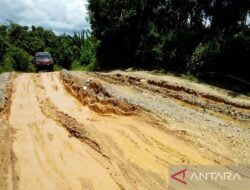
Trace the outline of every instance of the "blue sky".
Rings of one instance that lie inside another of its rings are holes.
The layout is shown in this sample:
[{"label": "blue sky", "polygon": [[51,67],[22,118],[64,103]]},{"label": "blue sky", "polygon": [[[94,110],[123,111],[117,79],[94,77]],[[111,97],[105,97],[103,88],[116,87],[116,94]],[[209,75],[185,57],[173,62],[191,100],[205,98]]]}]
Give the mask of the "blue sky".
[{"label": "blue sky", "polygon": [[86,8],[87,0],[0,0],[0,23],[6,23],[6,20],[10,20],[16,23],[23,25],[31,26],[32,25],[37,26],[41,26],[48,29],[52,29],[57,34],[65,33],[69,34],[82,29],[89,29],[90,27],[89,23],[87,20],[87,12]]}]

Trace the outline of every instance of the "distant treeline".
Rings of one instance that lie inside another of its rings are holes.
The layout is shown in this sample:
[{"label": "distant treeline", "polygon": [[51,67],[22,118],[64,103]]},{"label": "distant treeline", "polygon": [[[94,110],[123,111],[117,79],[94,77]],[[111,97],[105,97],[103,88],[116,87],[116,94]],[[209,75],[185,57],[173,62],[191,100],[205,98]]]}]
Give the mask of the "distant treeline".
[{"label": "distant treeline", "polygon": [[180,73],[191,73],[197,76],[205,75],[207,73],[217,73],[250,81],[250,31],[249,26],[250,0],[88,0],[89,4],[88,6],[93,35],[99,42],[96,53],[97,62],[102,69],[126,68],[131,67],[151,70],[158,69]]},{"label": "distant treeline", "polygon": [[48,51],[52,54],[55,64],[55,69],[59,68],[74,69],[91,69],[95,67],[95,48],[96,43],[94,39],[88,31],[82,31],[71,36],[66,34],[58,36],[51,31],[45,29],[41,27],[37,27],[33,26],[30,28],[26,26],[21,26],[17,24],[11,23],[7,25],[0,25],[0,73],[3,72],[15,70],[18,71],[26,71],[30,72],[34,71],[34,56],[36,52],[43,51]]}]

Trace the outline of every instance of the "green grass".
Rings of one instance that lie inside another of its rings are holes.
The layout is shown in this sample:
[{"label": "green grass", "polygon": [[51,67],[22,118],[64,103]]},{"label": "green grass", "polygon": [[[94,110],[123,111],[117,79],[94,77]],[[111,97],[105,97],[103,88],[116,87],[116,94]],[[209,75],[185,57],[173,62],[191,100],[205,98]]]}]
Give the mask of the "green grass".
[{"label": "green grass", "polygon": [[80,71],[84,70],[84,66],[83,65],[79,65],[81,64],[77,61],[73,61],[72,65],[71,66],[71,70],[74,71]]},{"label": "green grass", "polygon": [[195,76],[189,73],[185,73],[187,74],[181,74],[180,77],[184,79],[186,79],[192,82],[199,82],[199,79]]},{"label": "green grass", "polygon": [[56,64],[54,66],[54,71],[61,71],[63,69],[60,65]]},{"label": "green grass", "polygon": [[71,66],[71,70],[76,71],[92,71],[96,69],[97,68],[96,63],[94,60],[92,62],[86,65],[81,65],[78,61],[74,61]]}]

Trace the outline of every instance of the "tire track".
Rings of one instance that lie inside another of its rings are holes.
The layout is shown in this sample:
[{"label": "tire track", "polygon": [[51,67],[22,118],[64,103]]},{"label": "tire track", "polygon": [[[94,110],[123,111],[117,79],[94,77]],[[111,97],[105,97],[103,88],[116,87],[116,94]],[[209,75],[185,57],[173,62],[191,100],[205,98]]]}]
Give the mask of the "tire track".
[{"label": "tire track", "polygon": [[[16,180],[14,189],[28,190],[39,189],[108,189],[167,189],[168,165],[179,164],[203,164],[234,163],[234,159],[229,161],[227,155],[223,152],[219,154],[201,143],[188,140],[186,132],[179,129],[170,130],[170,124],[158,119],[152,113],[146,112],[138,106],[129,114],[123,114],[131,111],[132,106],[117,99],[110,93],[105,93],[105,88],[95,82],[88,86],[85,93],[78,97],[81,90],[76,84],[76,91],[69,90],[74,81],[79,79],[72,76],[70,82],[61,81],[60,73],[40,73],[38,74],[19,74],[13,82],[15,90],[12,100],[9,118],[9,122],[14,130],[12,148],[15,159],[14,171]],[[90,105],[96,101],[100,104],[103,112],[93,109]],[[91,75],[84,75],[88,79]],[[201,149],[206,151],[202,153]]]},{"label": "tire track", "polygon": [[[36,87],[33,81],[34,74],[20,74],[14,82],[16,89],[11,106],[11,110],[9,119],[12,126],[17,132],[14,134],[13,151],[16,157],[15,170],[18,180],[16,185],[18,189],[23,189],[27,190],[32,189],[80,189],[85,186],[88,187],[94,187],[91,189],[100,189],[101,186],[107,189],[119,189],[110,176],[90,154],[94,154],[93,150],[76,139],[69,137],[69,133],[63,128],[59,126],[56,122],[47,117],[41,112],[39,103],[37,100]],[[49,139],[49,134],[53,134],[53,140]],[[95,175],[95,180],[91,177]]]},{"label": "tire track", "polygon": [[[96,112],[83,105],[66,91],[59,79],[59,74],[52,83],[50,80],[48,74],[44,74],[36,81],[40,81],[46,93],[45,97],[46,97],[61,110],[66,114],[76,119],[80,123],[84,124],[85,128],[94,136],[97,143],[101,145],[103,151],[110,159],[111,165],[117,165],[119,170],[112,169],[110,172],[117,184],[119,184],[126,189],[136,189],[140,187],[147,189],[150,187],[153,188],[152,184],[158,184],[158,190],[167,186],[166,174],[167,168],[166,162],[159,163],[159,157],[163,160],[169,159],[169,163],[213,163],[201,156],[195,149],[191,148],[181,140],[171,135],[166,134],[156,126],[154,126],[154,121],[150,121],[150,117],[143,121],[142,115],[126,116],[113,114],[103,115]],[[152,137],[157,138],[167,147],[173,147],[170,152],[162,151],[152,139]],[[135,170],[143,172],[138,175],[133,172]],[[155,179],[146,181],[141,177]],[[171,141],[181,143],[178,145],[171,143]],[[137,185],[133,187],[133,181],[137,181]],[[184,152],[185,156],[181,156],[180,152]],[[133,160],[133,163],[128,162],[128,160]],[[56,83],[57,89],[53,88]],[[62,104],[62,98],[63,96],[64,103]],[[174,156],[169,157],[174,152]],[[171,162],[170,157],[174,157]],[[151,171],[151,174],[145,171]],[[123,171],[125,167],[127,171]],[[112,166],[108,166],[109,169]]]}]

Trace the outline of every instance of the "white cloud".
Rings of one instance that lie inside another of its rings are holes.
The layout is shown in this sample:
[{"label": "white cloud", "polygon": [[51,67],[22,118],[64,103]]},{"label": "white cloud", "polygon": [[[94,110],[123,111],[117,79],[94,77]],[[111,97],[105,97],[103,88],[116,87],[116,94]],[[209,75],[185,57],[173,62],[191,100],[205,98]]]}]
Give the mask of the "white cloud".
[{"label": "white cloud", "polygon": [[78,31],[84,28],[91,28],[87,20],[86,21],[87,16],[87,12],[86,8],[87,0],[0,0],[0,22],[2,23],[6,21],[6,20],[10,20],[16,23],[23,25],[32,26],[30,25],[40,26],[44,27],[48,29],[51,29],[57,33],[71,33],[75,31]]}]

